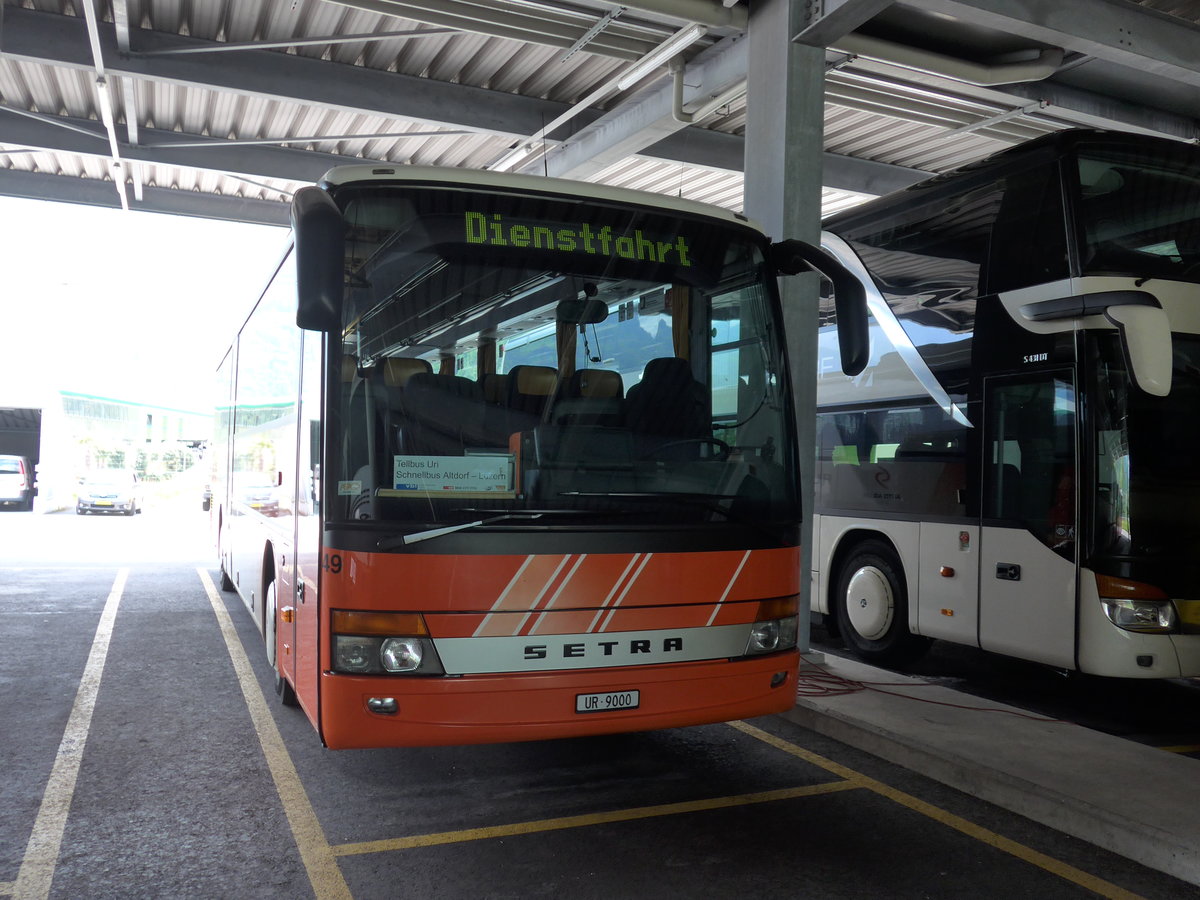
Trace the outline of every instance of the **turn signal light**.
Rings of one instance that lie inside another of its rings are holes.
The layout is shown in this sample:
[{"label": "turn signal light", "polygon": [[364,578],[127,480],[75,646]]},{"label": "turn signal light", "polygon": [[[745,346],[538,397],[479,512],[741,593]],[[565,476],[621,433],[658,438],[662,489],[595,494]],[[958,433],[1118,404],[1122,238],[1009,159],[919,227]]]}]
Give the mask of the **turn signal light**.
[{"label": "turn signal light", "polygon": [[1169,599],[1167,594],[1162,590],[1151,585],[1136,581],[1105,575],[1097,574],[1096,578],[1099,595],[1103,598],[1161,600]]},{"label": "turn signal light", "polygon": [[797,615],[799,607],[799,595],[789,596],[760,601],[756,619],[760,621],[772,619],[779,619]]},{"label": "turn signal light", "polygon": [[332,630],[335,634],[428,636],[429,632],[422,615],[418,613],[404,613],[344,610],[333,610],[331,614],[332,618]]}]

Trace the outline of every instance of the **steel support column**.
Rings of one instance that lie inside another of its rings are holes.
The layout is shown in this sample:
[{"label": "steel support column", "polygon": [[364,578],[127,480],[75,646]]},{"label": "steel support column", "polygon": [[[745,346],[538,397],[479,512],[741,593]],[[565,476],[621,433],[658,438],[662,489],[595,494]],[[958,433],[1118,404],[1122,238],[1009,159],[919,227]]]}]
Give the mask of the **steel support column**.
[{"label": "steel support column", "polygon": [[[819,241],[822,178],[824,50],[791,42],[804,25],[805,0],[759,0],[752,8],[748,30],[749,51],[744,195],[746,215],[759,222],[773,239],[797,238],[813,242]],[[808,274],[780,280],[798,430],[802,473],[800,486],[803,503],[800,636],[800,649],[808,650],[811,579],[813,490],[812,470],[815,454],[815,424],[816,326],[819,285],[817,275]]]}]

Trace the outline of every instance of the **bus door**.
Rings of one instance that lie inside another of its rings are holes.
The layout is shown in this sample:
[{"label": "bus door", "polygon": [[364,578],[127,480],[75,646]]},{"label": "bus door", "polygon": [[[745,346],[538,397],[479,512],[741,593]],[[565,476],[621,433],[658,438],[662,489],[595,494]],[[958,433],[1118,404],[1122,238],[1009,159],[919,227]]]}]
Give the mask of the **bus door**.
[{"label": "bus door", "polygon": [[1073,374],[1068,370],[984,379],[983,467],[980,539],[979,645],[984,649],[1069,668],[1075,668],[1076,582],[1076,396]]},{"label": "bus door", "polygon": [[[295,553],[295,580],[288,605],[292,608],[292,625],[281,624],[280,628],[290,628],[290,651],[281,657],[301,705],[313,720],[317,721],[317,686],[319,669],[318,622],[318,579],[323,560],[321,549],[321,444],[322,336],[315,332],[304,332],[302,349],[303,365],[301,375],[295,477],[296,516]],[[325,565],[340,567],[340,557],[333,553]]]}]

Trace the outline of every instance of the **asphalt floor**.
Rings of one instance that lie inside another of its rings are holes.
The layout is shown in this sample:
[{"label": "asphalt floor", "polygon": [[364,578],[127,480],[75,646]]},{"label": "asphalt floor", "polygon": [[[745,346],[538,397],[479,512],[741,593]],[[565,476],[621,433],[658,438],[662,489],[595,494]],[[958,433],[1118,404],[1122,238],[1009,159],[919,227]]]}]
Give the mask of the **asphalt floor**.
[{"label": "asphalt floor", "polygon": [[[323,749],[303,713],[278,705],[260,638],[237,595],[222,592],[203,543],[165,555],[166,512],[149,509],[142,517],[108,520],[15,513],[0,520],[0,772],[0,898],[182,897],[726,897],[1200,897],[1200,886],[1170,862],[1040,817],[1032,800],[1022,810],[995,793],[980,769],[1022,778],[1042,805],[1098,818],[1100,806],[1070,810],[1064,780],[1091,786],[1091,802],[1118,770],[1105,770],[1090,781],[1095,745],[1065,737],[1075,727],[978,710],[979,700],[942,707],[931,689],[829,660],[806,673],[801,701],[792,713],[750,721],[598,738],[482,746],[334,752]],[[1183,818],[1196,815],[1194,762],[1138,748],[1135,767],[1162,773],[1142,802]],[[1140,829],[1132,812],[1114,804],[1102,813],[1110,833]],[[1046,756],[1071,762],[1051,771]],[[1035,743],[1024,728],[1046,729]]]}]

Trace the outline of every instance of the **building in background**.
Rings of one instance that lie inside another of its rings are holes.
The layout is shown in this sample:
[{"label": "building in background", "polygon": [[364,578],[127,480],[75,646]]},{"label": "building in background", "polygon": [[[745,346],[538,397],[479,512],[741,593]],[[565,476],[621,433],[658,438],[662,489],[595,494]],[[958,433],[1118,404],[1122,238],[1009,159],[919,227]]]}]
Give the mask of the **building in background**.
[{"label": "building in background", "polygon": [[212,426],[211,413],[178,409],[64,390],[33,388],[6,390],[0,412],[0,451],[6,442],[14,445],[12,452],[29,458],[36,470],[38,491],[33,510],[44,512],[73,506],[77,484],[89,473],[104,469],[121,469],[135,472],[145,482],[165,481],[191,469],[198,462],[209,439]]}]

